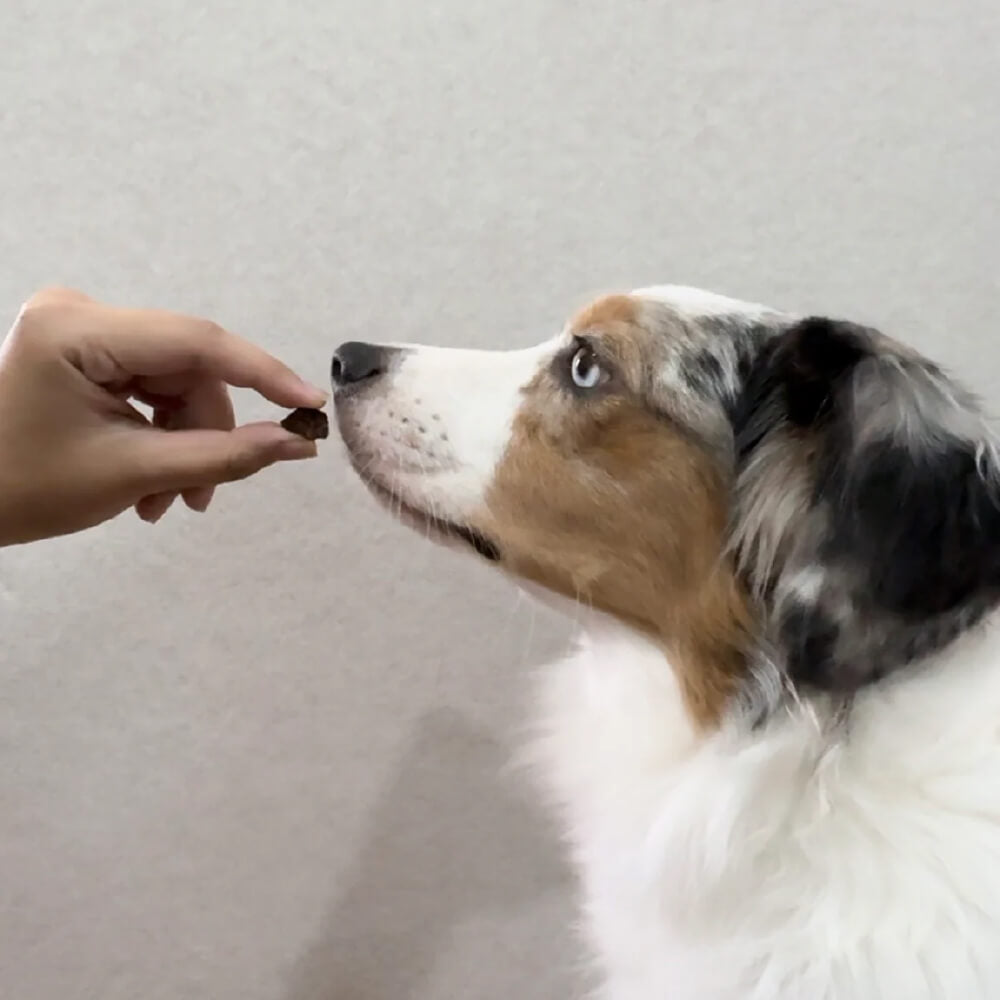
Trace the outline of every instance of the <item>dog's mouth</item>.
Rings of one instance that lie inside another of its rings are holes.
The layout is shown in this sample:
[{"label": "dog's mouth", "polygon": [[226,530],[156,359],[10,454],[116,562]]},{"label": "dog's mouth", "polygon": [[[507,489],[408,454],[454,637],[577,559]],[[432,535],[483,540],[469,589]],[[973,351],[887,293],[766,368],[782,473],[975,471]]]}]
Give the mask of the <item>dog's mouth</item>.
[{"label": "dog's mouth", "polygon": [[[399,521],[434,541],[445,544],[460,542],[491,562],[499,562],[501,557],[499,546],[490,538],[465,523],[441,516],[430,503],[430,510],[412,499],[408,492],[388,484],[382,470],[387,465],[404,466],[401,462],[391,463],[371,439],[373,433],[364,429],[355,414],[359,392],[349,397],[338,386],[335,398],[337,424],[352,467],[378,502]],[[425,458],[411,456],[412,473],[426,472]]]},{"label": "dog's mouth", "polygon": [[497,545],[482,533],[465,525],[439,517],[411,503],[394,490],[388,487],[369,473],[361,476],[366,486],[379,502],[400,522],[439,542],[460,542],[470,547],[487,561],[496,562],[500,561],[500,551]]}]

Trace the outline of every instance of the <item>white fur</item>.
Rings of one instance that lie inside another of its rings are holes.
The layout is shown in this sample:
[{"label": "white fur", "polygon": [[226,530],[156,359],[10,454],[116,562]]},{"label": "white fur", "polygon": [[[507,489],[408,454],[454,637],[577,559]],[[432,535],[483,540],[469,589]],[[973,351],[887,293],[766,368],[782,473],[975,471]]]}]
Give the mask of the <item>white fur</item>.
[{"label": "white fur", "polygon": [[637,289],[632,293],[635,297],[662,303],[670,306],[681,314],[693,317],[704,316],[739,315],[746,317],[752,317],[774,312],[763,305],[738,300],[699,288],[677,285],[658,285]]},{"label": "white fur", "polygon": [[600,619],[573,656],[546,673],[541,696],[540,734],[532,755],[560,811],[582,882],[586,935],[597,958],[598,997],[619,1000],[996,1000],[1000,993],[1000,626],[993,622],[959,640],[946,658],[860,694],[845,725],[806,705],[782,714],[756,732],[735,723],[705,741],[692,732],[671,668],[658,649],[624,628]]},{"label": "white fur", "polygon": [[[932,660],[862,690],[846,716],[817,701],[794,702],[756,729],[735,715],[713,736],[694,732],[673,672],[662,651],[622,625],[577,607],[590,620],[577,653],[544,674],[533,760],[561,814],[582,885],[584,923],[601,1000],[1000,1000],[1000,618],[987,621]],[[522,388],[558,349],[552,342],[527,351],[481,352],[415,348],[378,387],[349,406],[361,453],[370,457],[368,470],[412,506],[461,522],[482,502],[497,463],[507,447]],[[660,286],[635,293],[693,316],[764,312],[765,308],[678,286]],[[789,584],[799,596],[813,594],[821,580],[809,566]],[[758,498],[761,506],[796,500],[786,475],[786,500],[770,492]],[[767,543],[758,558],[774,558]]]},{"label": "white fur", "polygon": [[413,506],[433,512],[439,518],[461,522],[482,503],[496,467],[508,445],[522,390],[556,349],[554,341],[527,349],[510,351],[483,351],[408,345],[395,371],[386,378],[380,392],[368,394],[354,406],[353,420],[362,431],[371,453],[364,471]]}]

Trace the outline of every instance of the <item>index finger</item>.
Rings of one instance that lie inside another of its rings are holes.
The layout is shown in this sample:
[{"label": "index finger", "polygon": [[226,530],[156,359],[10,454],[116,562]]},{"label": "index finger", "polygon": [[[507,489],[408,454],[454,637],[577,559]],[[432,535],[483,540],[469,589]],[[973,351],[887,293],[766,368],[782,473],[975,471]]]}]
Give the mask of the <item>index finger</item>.
[{"label": "index finger", "polygon": [[158,376],[190,371],[201,371],[235,387],[253,389],[275,404],[290,408],[302,406],[322,407],[327,399],[325,392],[306,382],[280,361],[253,343],[226,330],[210,321],[159,310],[146,310],[102,307],[98,327],[91,329],[90,334],[124,372],[132,376]]}]

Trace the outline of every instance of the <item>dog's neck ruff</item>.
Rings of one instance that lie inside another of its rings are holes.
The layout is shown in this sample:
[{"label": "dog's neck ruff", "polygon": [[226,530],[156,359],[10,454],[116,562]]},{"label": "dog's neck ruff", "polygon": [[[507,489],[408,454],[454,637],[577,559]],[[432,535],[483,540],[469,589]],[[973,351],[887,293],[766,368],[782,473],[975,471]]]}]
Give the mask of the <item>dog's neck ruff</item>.
[{"label": "dog's neck ruff", "polygon": [[996,612],[922,665],[857,692],[847,712],[832,701],[789,702],[756,728],[733,716],[712,734],[699,733],[688,718],[677,682],[659,647],[602,617],[586,628],[577,652],[544,675],[535,761],[562,818],[582,878],[587,926],[607,997],[619,1000],[939,1000],[946,997],[980,1000],[1000,995],[1000,949],[995,948],[1000,906],[1000,617]]}]

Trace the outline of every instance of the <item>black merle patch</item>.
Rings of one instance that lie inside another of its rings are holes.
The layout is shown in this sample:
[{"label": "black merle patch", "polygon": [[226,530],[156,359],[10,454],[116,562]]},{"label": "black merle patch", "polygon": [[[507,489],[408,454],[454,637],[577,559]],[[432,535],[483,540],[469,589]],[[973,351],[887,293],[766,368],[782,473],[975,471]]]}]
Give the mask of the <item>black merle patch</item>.
[{"label": "black merle patch", "polygon": [[864,329],[851,324],[819,318],[809,318],[796,325],[782,339],[778,352],[779,377],[783,385],[789,421],[798,426],[809,426],[830,413],[839,383],[868,352],[864,338]]},{"label": "black merle patch", "polygon": [[837,627],[819,608],[801,603],[795,603],[784,610],[779,627],[781,645],[785,653],[787,673],[795,683],[829,690],[847,686],[836,655]]},{"label": "black merle patch", "polygon": [[745,362],[742,389],[730,408],[739,453],[745,457],[777,423],[789,423],[796,427],[809,428],[830,415],[838,390],[855,365],[868,354],[863,329],[852,324],[810,317],[763,345],[752,362]]},{"label": "black merle patch", "polygon": [[[1000,470],[992,463],[990,441],[959,436],[941,421],[957,407],[972,407],[935,366],[907,354],[904,365],[863,326],[813,318],[791,327],[762,346],[730,411],[738,454],[737,486],[748,468],[774,491],[774,512],[784,543],[781,553],[794,552],[794,565],[774,564],[769,580],[747,580],[767,605],[786,596],[772,629],[789,677],[803,687],[846,693],[940,650],[1000,603]],[[791,513],[780,505],[781,480],[767,481],[767,466],[747,461],[768,440],[780,451],[794,439],[803,443],[812,490]],[[781,576],[805,567],[817,574],[816,593],[801,599],[781,591]],[[859,415],[856,399],[875,401]],[[967,427],[977,428],[976,413],[969,409]]]},{"label": "black merle patch", "polygon": [[711,398],[720,398],[724,396],[726,388],[725,371],[722,363],[712,351],[706,349],[694,355],[685,358],[681,366],[681,378],[699,395]]},{"label": "black merle patch", "polygon": [[847,463],[830,455],[818,483],[817,498],[829,504],[830,528],[823,547],[826,558],[846,560],[866,576],[870,600],[889,613],[909,618],[937,615],[956,609],[983,588],[996,588],[1000,582],[1000,513],[991,486],[983,481],[972,442],[956,440],[923,444],[915,448],[888,439],[859,450]]}]

